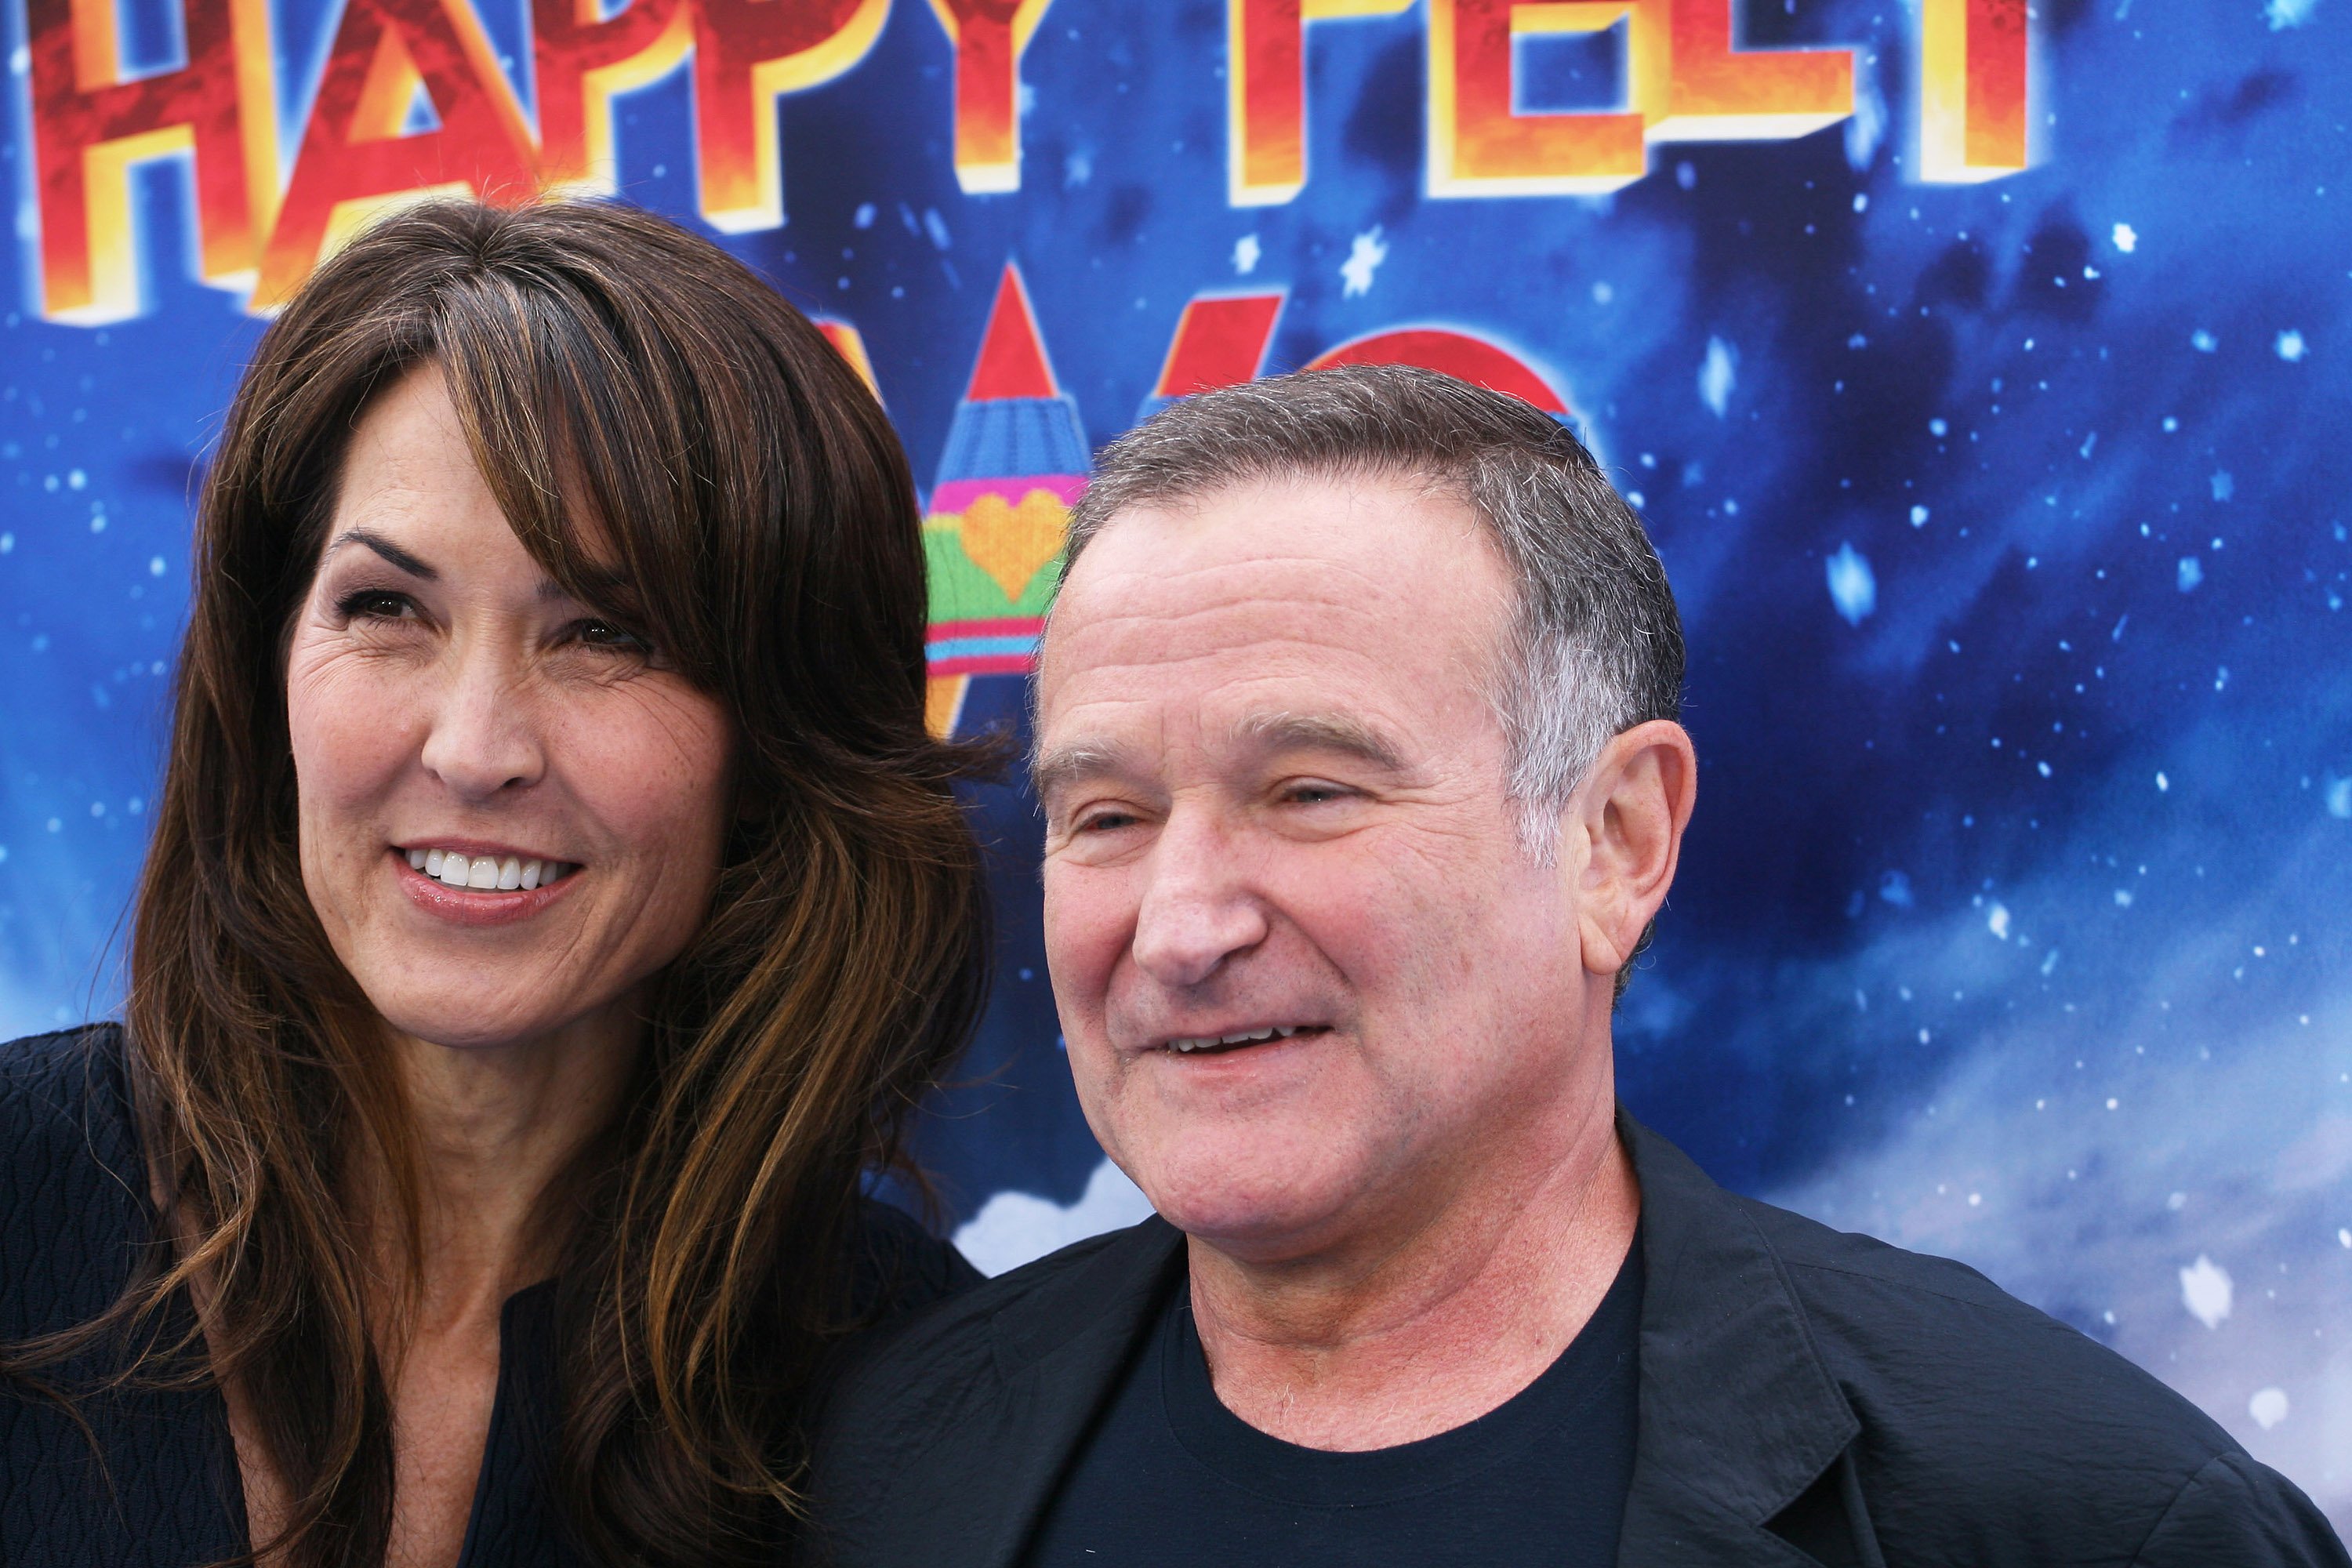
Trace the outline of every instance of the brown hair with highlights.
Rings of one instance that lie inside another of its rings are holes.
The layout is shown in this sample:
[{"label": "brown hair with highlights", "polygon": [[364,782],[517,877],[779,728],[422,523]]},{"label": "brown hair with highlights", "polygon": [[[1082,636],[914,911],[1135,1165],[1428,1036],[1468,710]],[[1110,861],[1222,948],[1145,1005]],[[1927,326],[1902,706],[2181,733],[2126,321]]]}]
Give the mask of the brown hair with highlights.
[{"label": "brown hair with highlights", "polygon": [[[184,1245],[142,1270],[104,1319],[10,1356],[20,1369],[145,1324],[129,1374],[235,1383],[291,1504],[282,1535],[257,1546],[289,1565],[381,1563],[393,1517],[393,1426],[381,1352],[386,1309],[365,1272],[382,1240],[351,1202],[354,1149],[386,1173],[413,1244],[419,1178],[404,1097],[368,1004],[334,957],[301,882],[281,647],[320,557],[347,441],[369,398],[426,361],[440,366],[479,468],[525,547],[572,593],[653,642],[733,717],[737,814],[707,922],[656,986],[637,1078],[614,1124],[541,1205],[562,1251],[557,1321],[563,1387],[554,1481],[580,1543],[602,1562],[698,1564],[772,1559],[795,1506],[796,1416],[824,1342],[853,1320],[847,1261],[865,1172],[903,1164],[899,1114],[951,1058],[980,1009],[989,943],[980,858],[950,786],[974,762],[924,729],[926,584],[916,496],[903,453],[877,400],[809,321],[739,261],[667,222],[619,205],[557,204],[511,210],[445,201],[410,209],[366,231],[317,272],[260,340],[202,490],[193,608],[178,674],[165,780],[134,917],[126,1028],[143,1141]],[[203,1329],[167,1344],[168,1307],[193,1285],[205,1304]]]}]

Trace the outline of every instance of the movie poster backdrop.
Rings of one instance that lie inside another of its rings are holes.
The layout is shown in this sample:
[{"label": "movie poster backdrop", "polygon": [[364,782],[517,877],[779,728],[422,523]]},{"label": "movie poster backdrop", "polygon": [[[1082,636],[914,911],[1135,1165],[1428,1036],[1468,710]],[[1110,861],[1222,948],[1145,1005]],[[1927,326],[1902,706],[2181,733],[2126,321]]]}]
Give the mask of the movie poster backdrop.
[{"label": "movie poster backdrop", "polygon": [[[1689,711],[1705,784],[1678,885],[1618,1026],[1623,1098],[1728,1184],[1904,1245],[1952,1255],[2150,1369],[2352,1525],[2352,548],[2351,0],[11,0],[6,172],[16,205],[0,353],[0,1029],[30,1033],[110,1010],[187,585],[190,500],[238,370],[268,311],[359,225],[421,192],[608,192],[713,231],[824,324],[897,420],[925,489],[934,724],[1015,731],[1065,518],[1097,446],[1170,398],[1296,366],[1393,360],[1430,365],[1521,395],[1579,430],[1654,532],[1691,631]],[[992,1271],[1146,1210],[1087,1132],[1064,1064],[1039,938],[1034,805],[1015,781],[971,795],[994,852],[1002,968],[982,1038],[920,1134],[959,1241]]]}]

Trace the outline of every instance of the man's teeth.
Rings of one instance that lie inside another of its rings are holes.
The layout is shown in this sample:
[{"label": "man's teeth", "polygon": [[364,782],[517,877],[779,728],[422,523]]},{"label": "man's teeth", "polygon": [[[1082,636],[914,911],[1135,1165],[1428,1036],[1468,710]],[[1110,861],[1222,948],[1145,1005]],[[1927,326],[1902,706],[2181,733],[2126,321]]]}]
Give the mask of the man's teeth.
[{"label": "man's teeth", "polygon": [[404,852],[411,867],[452,887],[485,890],[530,889],[562,879],[580,868],[573,863],[513,857],[471,857],[438,848],[411,849]]},{"label": "man's teeth", "polygon": [[1203,1049],[1261,1042],[1278,1037],[1288,1038],[1300,1032],[1300,1026],[1270,1026],[1253,1030],[1215,1037],[1181,1037],[1171,1040],[1169,1048],[1182,1053]]}]

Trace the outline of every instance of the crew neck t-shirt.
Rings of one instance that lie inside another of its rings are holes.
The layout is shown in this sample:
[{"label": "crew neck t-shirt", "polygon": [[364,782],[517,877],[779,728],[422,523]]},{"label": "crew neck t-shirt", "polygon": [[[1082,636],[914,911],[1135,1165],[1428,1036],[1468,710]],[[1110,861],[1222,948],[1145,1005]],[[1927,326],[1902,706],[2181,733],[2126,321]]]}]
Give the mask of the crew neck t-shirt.
[{"label": "crew neck t-shirt", "polygon": [[1030,1568],[1364,1568],[1378,1564],[1474,1568],[1604,1568],[1613,1563],[1636,1444],[1642,1264],[1639,1237],[1591,1320],[1544,1373],[1502,1405],[1465,1426],[1416,1441],[1370,1452],[1332,1452],[1297,1446],[1260,1432],[1226,1410],[1215,1394],[1185,1290],[1177,1292],[1047,1511],[1025,1561]]}]

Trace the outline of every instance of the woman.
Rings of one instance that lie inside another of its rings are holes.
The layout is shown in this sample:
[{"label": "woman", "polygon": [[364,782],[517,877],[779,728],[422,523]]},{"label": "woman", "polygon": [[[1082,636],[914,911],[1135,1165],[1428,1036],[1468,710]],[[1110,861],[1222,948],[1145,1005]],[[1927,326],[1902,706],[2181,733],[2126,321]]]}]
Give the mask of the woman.
[{"label": "woman", "polygon": [[925,733],[923,561],[909,471],[880,407],[812,326],[738,262],[667,223],[620,206],[436,205],[383,223],[327,263],[261,340],[205,487],[166,780],[134,916],[126,1022],[0,1048],[0,1561],[129,1563],[718,1563],[770,1559],[793,1510],[796,1414],[829,1337],[975,1278],[952,1251],[859,1196],[866,1173],[898,1162],[897,1117],[956,1048],[979,1006],[986,945],[979,862],[950,789],[966,760]]}]

